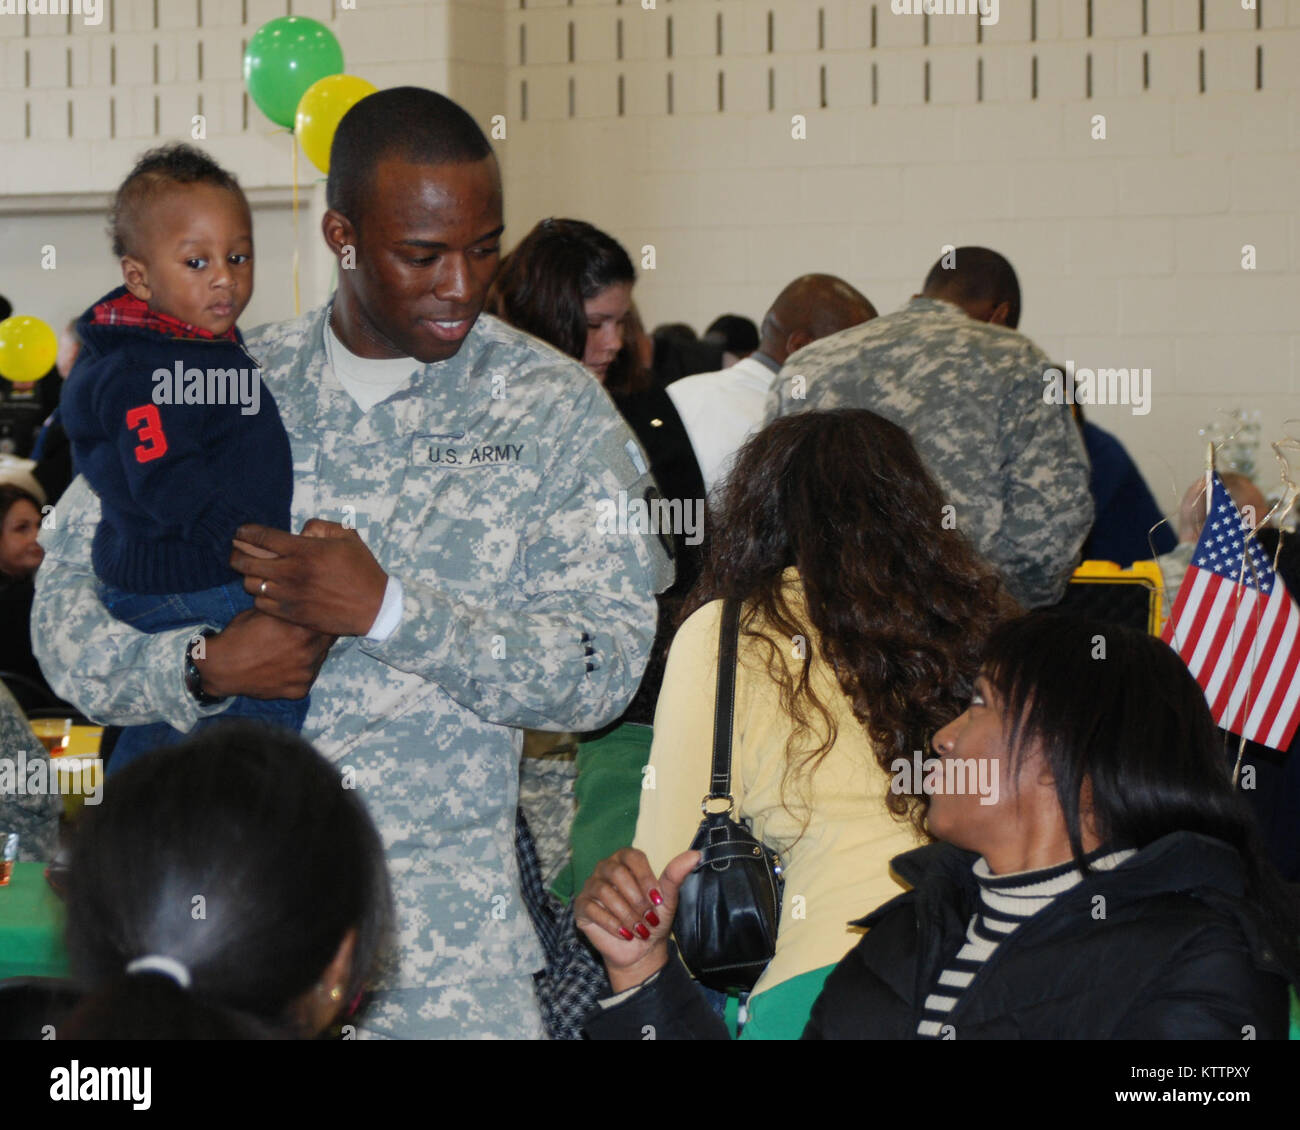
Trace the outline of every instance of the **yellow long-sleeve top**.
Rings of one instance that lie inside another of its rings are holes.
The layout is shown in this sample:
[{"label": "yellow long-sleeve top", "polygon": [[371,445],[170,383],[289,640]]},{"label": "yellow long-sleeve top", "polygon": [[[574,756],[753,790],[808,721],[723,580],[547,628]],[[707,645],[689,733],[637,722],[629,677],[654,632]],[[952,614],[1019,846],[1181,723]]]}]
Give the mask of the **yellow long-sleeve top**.
[{"label": "yellow long-sleeve top", "polygon": [[[836,742],[810,777],[788,781],[783,805],[782,780],[793,722],[781,708],[779,687],[767,671],[765,644],[741,632],[737,669],[731,788],[736,801],[736,817],[750,818],[755,836],[782,854],[786,880],[775,957],[755,987],[755,995],[790,978],[839,961],[861,936],[846,925],[902,891],[889,874],[889,860],[920,843],[917,834],[885,808],[891,777],[876,762],[872,745],[808,626],[804,645],[813,656],[809,680],[838,727]],[[650,763],[642,793],[634,846],[645,852],[656,873],[690,845],[701,819],[700,799],[709,791],[719,632],[723,601],[701,607],[682,625],[672,643],[656,713]],[[807,624],[801,582],[793,567],[784,576],[786,599],[802,624]],[[798,641],[784,640],[767,628],[793,677],[802,668]],[[805,735],[796,749],[815,750],[825,737],[823,720],[809,709],[813,735]]]}]

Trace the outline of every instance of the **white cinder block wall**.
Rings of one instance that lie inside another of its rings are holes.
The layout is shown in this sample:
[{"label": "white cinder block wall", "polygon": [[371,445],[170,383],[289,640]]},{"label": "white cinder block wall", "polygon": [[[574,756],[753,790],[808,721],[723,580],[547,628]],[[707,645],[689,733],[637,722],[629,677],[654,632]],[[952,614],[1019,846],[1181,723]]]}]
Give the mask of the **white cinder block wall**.
[{"label": "white cinder block wall", "polygon": [[[914,293],[944,244],[987,244],[1007,254],[1020,273],[1026,303],[1022,328],[1054,356],[1081,366],[1151,368],[1153,388],[1150,414],[1136,417],[1129,408],[1093,407],[1089,418],[1122,437],[1168,511],[1201,465],[1198,431],[1221,407],[1263,411],[1265,437],[1280,438],[1284,418],[1300,414],[1297,392],[1300,298],[1294,213],[1300,193],[1300,1],[1259,0],[1253,11],[1226,0],[1001,0],[998,24],[980,27],[974,17],[894,15],[888,0],[659,0],[649,11],[637,0],[508,0],[507,194],[513,235],[546,214],[575,214],[607,228],[632,249],[655,246],[656,268],[643,272],[637,295],[649,323],[685,319],[701,330],[715,315],[733,310],[757,319],[782,285],[801,271],[824,270],[850,279],[886,312]],[[1266,448],[1260,477],[1267,487],[1280,481]],[[1257,269],[1241,269],[1245,244],[1256,247]],[[1093,115],[1105,115],[1106,139],[1093,140]],[[793,138],[796,114],[806,116],[806,140]]]},{"label": "white cinder block wall", "polygon": [[[510,242],[544,215],[574,215],[604,226],[637,254],[653,245],[656,268],[643,271],[637,294],[648,323],[685,319],[700,328],[727,310],[756,318],[794,274],[817,269],[846,276],[886,312],[907,300],[945,244],[983,243],[1005,252],[1019,269],[1026,298],[1022,328],[1055,356],[1082,366],[1152,369],[1151,413],[1097,406],[1090,417],[1122,437],[1168,510],[1200,466],[1197,429],[1225,407],[1262,411],[1266,438],[1278,438],[1297,401],[1300,291],[1294,214],[1300,176],[1300,0],[1070,0],[1000,0],[997,24],[982,26],[970,15],[894,15],[889,0],[653,0],[495,0],[180,0],[104,0],[104,23],[88,28],[75,16],[0,16],[0,290],[52,323],[66,317],[116,277],[100,235],[103,196],[149,143],[189,135],[192,114],[206,115],[209,148],[256,191],[259,249],[258,293],[244,324],[292,312],[289,141],[245,101],[239,61],[244,41],[265,20],[292,12],[328,21],[343,45],[347,69],[382,86],[412,82],[443,89],[466,104],[486,128],[501,113]],[[321,200],[314,169],[301,161],[303,304],[322,298],[331,275],[315,233]],[[40,270],[40,247],[58,245],[58,271]],[[1262,452],[1264,486],[1278,482],[1268,450]],[[1255,247],[1256,269],[1242,269],[1244,245]],[[1105,116],[1106,139],[1094,139],[1094,116]]]}]

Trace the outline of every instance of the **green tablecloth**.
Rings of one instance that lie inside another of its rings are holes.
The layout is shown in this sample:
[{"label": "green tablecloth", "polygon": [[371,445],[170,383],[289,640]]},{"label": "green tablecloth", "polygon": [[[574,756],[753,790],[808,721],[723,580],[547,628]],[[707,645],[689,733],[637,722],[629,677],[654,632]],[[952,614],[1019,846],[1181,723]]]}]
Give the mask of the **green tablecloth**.
[{"label": "green tablecloth", "polygon": [[17,862],[9,885],[0,888],[0,979],[24,976],[67,977],[68,968],[63,939],[65,917],[63,904],[43,877],[46,864],[37,862]]}]

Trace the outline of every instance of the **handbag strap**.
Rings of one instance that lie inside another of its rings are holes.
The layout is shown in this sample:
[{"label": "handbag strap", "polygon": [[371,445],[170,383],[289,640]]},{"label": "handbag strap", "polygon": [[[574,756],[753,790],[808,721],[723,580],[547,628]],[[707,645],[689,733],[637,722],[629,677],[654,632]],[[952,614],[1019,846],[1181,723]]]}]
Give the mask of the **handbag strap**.
[{"label": "handbag strap", "polygon": [[732,598],[724,602],[719,638],[717,686],[716,691],[714,737],[709,798],[730,799],[730,784],[734,713],[734,699],[740,615],[740,600]]}]

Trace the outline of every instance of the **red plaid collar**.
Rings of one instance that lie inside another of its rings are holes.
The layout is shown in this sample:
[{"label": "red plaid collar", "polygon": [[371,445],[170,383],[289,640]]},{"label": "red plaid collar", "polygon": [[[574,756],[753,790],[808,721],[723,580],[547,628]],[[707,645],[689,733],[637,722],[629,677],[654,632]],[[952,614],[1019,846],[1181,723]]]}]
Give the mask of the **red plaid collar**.
[{"label": "red plaid collar", "polygon": [[123,289],[119,294],[106,298],[92,308],[91,325],[113,325],[148,329],[170,337],[238,341],[237,330],[233,327],[220,336],[207,330],[166,314],[151,309],[146,303]]}]

